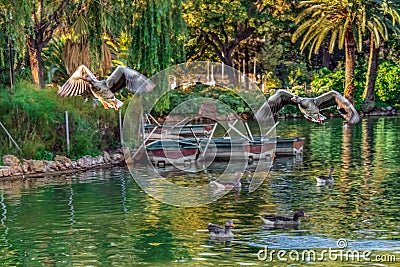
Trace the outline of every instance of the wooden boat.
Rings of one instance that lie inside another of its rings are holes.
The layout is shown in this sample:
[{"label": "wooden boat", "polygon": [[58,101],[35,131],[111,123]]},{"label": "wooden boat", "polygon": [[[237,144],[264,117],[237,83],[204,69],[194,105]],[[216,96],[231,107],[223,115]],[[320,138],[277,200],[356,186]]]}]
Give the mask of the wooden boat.
[{"label": "wooden boat", "polygon": [[202,156],[207,159],[212,158],[217,161],[222,161],[237,160],[246,159],[248,156],[248,151],[245,150],[245,146],[247,146],[249,142],[245,139],[240,137],[215,137],[210,139],[208,138],[204,138],[199,140],[199,144],[202,152]]},{"label": "wooden boat", "polygon": [[275,154],[274,151],[276,147],[276,140],[275,138],[263,140],[261,136],[254,136],[252,141],[248,142],[248,144],[244,146],[244,150],[248,152],[248,159],[249,163],[253,162],[255,160],[262,160],[271,161],[274,157]]},{"label": "wooden boat", "polygon": [[[220,137],[213,137],[217,124],[182,124],[172,126],[164,125],[145,125],[145,142],[148,154],[150,160],[158,166],[163,166],[171,164],[186,164],[195,161],[200,155],[202,159],[214,161],[246,160],[250,163],[256,160],[272,161],[275,156],[292,156],[301,157],[303,152],[304,138],[284,138],[276,137],[264,139],[260,136],[252,136],[249,132],[250,138],[240,133],[232,124],[229,128],[237,132],[240,136]],[[186,136],[190,136],[190,138],[181,139]],[[146,142],[156,140],[149,143]]]},{"label": "wooden boat", "polygon": [[268,161],[272,160],[275,156],[279,157],[290,156],[302,157],[304,142],[304,138],[279,138],[261,141],[261,137],[254,136],[254,141],[249,141],[243,138],[239,137],[221,138],[223,137],[203,138],[197,140],[193,138],[182,139],[160,140],[154,141],[146,145],[148,155],[151,161],[159,167],[171,164],[192,164],[201,154],[203,158],[218,161],[240,160],[247,159],[250,163],[256,160],[264,160]]},{"label": "wooden boat", "polygon": [[198,153],[199,147],[194,143],[190,140],[179,139],[177,140],[162,140],[154,141],[145,146],[148,154],[150,161],[158,167],[162,167],[166,165],[174,164],[183,165],[190,164],[196,160]]}]

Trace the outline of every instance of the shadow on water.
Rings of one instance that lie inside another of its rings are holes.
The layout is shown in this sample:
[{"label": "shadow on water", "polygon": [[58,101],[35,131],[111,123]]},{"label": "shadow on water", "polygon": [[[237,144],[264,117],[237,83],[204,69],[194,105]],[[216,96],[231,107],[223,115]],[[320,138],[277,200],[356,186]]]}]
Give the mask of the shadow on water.
[{"label": "shadow on water", "polygon": [[[30,266],[134,266],[138,265],[157,266],[184,266],[245,265],[272,266],[313,264],[312,260],[298,261],[294,260],[280,261],[276,258],[260,261],[256,254],[263,249],[294,251],[315,250],[317,254],[329,248],[338,249],[338,239],[344,239],[348,245],[343,249],[372,251],[372,255],[397,255],[397,262],[400,254],[399,198],[400,194],[400,171],[399,167],[400,151],[400,118],[369,118],[353,128],[345,128],[341,119],[330,119],[322,125],[312,124],[302,120],[281,121],[277,129],[278,136],[287,137],[305,136],[304,154],[301,161],[291,158],[277,158],[269,175],[261,187],[252,193],[248,192],[249,181],[243,178],[241,190],[233,190],[222,198],[207,205],[193,208],[180,208],[166,205],[146,195],[134,181],[126,169],[117,168],[84,172],[77,174],[52,177],[6,181],[0,182],[0,264],[7,266],[25,265]],[[259,214],[266,213],[292,216],[296,210],[303,210],[310,216],[296,229],[270,229],[263,227]],[[236,226],[233,230],[236,237],[230,242],[209,240],[206,228],[209,221],[222,225],[229,219],[233,219]],[[331,166],[335,169],[333,187],[316,186],[315,176],[326,174]],[[204,175],[179,175],[173,174],[172,178],[201,180]],[[342,261],[323,258],[327,266],[344,266]],[[345,265],[362,266],[366,263],[350,259]],[[387,262],[370,262],[369,265],[391,265]]]}]

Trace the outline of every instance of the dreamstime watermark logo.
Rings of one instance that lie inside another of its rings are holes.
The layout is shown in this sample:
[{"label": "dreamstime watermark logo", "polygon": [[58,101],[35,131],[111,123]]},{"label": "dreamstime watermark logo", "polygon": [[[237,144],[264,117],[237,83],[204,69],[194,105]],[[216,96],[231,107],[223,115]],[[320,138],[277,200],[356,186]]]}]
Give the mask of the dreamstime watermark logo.
[{"label": "dreamstime watermark logo", "polygon": [[313,262],[324,261],[331,261],[354,262],[396,262],[396,255],[372,255],[372,251],[368,250],[353,250],[347,249],[348,245],[348,241],[345,239],[338,239],[336,243],[337,248],[331,248],[320,250],[289,250],[279,249],[281,250],[269,249],[266,245],[263,250],[259,250],[257,254],[258,260],[265,261],[291,261],[295,262],[302,261],[309,261]]},{"label": "dreamstime watermark logo", "polygon": [[[124,155],[131,174],[140,187],[148,194],[165,203],[177,206],[190,207],[202,205],[213,202],[228,193],[233,187],[227,187],[223,190],[216,186],[216,182],[220,184],[235,184],[245,171],[250,160],[247,153],[239,153],[231,150],[229,159],[224,170],[215,181],[209,181],[200,185],[188,186],[181,186],[163,177],[157,164],[152,164],[162,156],[165,162],[185,172],[207,172],[207,168],[213,161],[218,148],[213,139],[200,139],[195,137],[184,143],[178,143],[171,138],[171,134],[164,130],[165,125],[174,130],[183,131],[183,126],[200,117],[213,121],[223,128],[228,138],[235,135],[244,140],[249,136],[248,128],[224,100],[224,95],[214,93],[212,89],[204,88],[206,97],[196,97],[190,96],[187,100],[173,108],[165,119],[164,126],[158,126],[159,133],[147,125],[143,115],[150,114],[159,103],[166,103],[172,92],[179,89],[184,92],[191,86],[202,84],[228,89],[227,93],[235,95],[243,104],[242,109],[246,108],[248,112],[254,113],[265,103],[265,98],[258,86],[240,72],[223,64],[208,62],[192,62],[177,65],[159,72],[149,79],[156,85],[153,91],[142,94],[135,94],[129,104],[125,114],[123,126],[123,143]],[[270,157],[270,164],[263,164],[253,163],[251,181],[249,187],[250,192],[256,190],[262,183],[268,174],[274,157]],[[275,136],[275,122],[271,113],[267,109],[265,114],[271,114],[270,118],[258,122],[257,132],[260,136],[269,137]],[[186,162],[190,156],[182,149],[176,149],[177,146],[186,145],[190,142],[198,147],[200,154],[196,159],[190,158],[190,166],[196,166],[196,168],[190,168],[182,167],[182,161]],[[153,151],[151,157],[146,146],[150,141],[150,136],[157,136],[161,144],[160,151]],[[136,156],[141,154],[146,155],[137,161]],[[136,92],[144,91],[139,87]],[[176,99],[172,99],[171,104]]]}]

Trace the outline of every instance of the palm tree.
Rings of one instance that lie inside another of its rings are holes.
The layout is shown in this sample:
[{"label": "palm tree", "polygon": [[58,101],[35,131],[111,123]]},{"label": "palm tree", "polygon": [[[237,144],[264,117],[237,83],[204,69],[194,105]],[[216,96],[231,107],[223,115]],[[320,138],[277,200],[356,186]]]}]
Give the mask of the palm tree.
[{"label": "palm tree", "polygon": [[374,92],[375,84],[378,68],[378,63],[380,46],[382,42],[388,40],[388,29],[399,34],[400,30],[396,25],[400,23],[400,10],[394,3],[390,1],[372,0],[368,9],[370,13],[369,20],[367,23],[367,28],[370,33],[369,55],[367,75],[366,78],[366,84],[363,95],[363,103],[361,107],[364,112],[367,112],[374,107]]},{"label": "palm tree", "polygon": [[300,48],[303,51],[310,43],[310,57],[313,52],[318,53],[320,47],[326,38],[330,38],[329,43],[329,52],[332,53],[337,41],[339,50],[345,48],[345,86],[344,95],[354,104],[354,83],[355,53],[356,49],[361,52],[362,44],[362,34],[366,31],[367,17],[366,7],[364,1],[360,0],[309,0],[300,2],[299,7],[305,9],[301,11],[295,20],[296,24],[301,24],[292,37],[293,43],[301,36],[303,36]]}]

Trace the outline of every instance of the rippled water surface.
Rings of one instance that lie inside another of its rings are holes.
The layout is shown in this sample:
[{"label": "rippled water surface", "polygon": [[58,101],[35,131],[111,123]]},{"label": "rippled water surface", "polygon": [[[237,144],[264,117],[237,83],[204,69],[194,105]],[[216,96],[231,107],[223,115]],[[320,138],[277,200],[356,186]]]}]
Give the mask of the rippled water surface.
[{"label": "rippled water surface", "polygon": [[[73,175],[8,181],[0,182],[0,265],[5,266],[237,266],[245,265],[266,266],[301,266],[305,265],[326,266],[400,266],[400,118],[371,118],[352,128],[344,128],[340,119],[330,119],[322,125],[313,124],[300,120],[281,121],[277,129],[277,134],[282,137],[305,137],[304,155],[301,160],[290,158],[277,158],[268,177],[259,189],[252,193],[248,193],[248,182],[243,178],[241,191],[232,191],[219,200],[204,206],[192,208],[178,208],[161,203],[144,193],[132,178],[127,169],[119,168],[88,171]],[[298,209],[304,210],[309,216],[298,229],[266,229],[258,216],[263,213],[277,213],[283,215],[291,215]],[[224,224],[227,219],[234,219],[234,241],[218,242],[209,240],[206,228],[209,222]],[[326,255],[318,261],[318,256],[331,248],[343,252],[350,250],[360,252],[368,251],[370,262],[360,262],[355,256],[345,259]],[[334,167],[335,182],[332,188],[316,186],[315,176],[327,173],[330,166]],[[315,251],[317,259],[296,259],[296,253],[300,254],[305,251]],[[286,252],[279,260],[277,253],[258,259],[273,250]],[[201,179],[200,175],[189,174],[186,179]],[[347,246],[342,249],[337,248],[339,238]],[[395,256],[397,263],[389,263]]]}]

